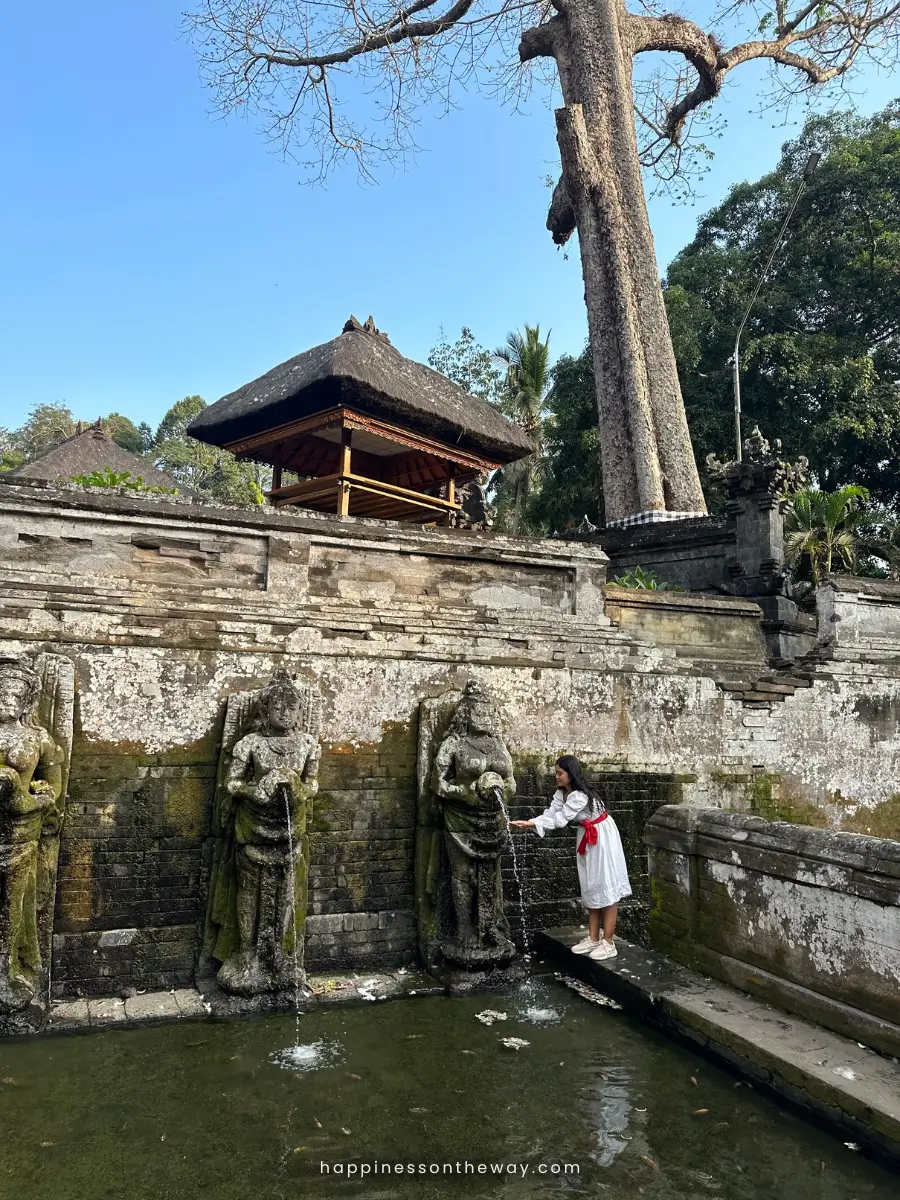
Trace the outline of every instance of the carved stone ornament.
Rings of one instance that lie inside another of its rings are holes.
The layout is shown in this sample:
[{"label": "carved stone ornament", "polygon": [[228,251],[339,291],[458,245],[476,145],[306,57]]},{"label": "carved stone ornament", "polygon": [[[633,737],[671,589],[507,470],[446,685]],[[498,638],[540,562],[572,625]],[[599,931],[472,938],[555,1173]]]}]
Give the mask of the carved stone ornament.
[{"label": "carved stone ornament", "polygon": [[64,816],[72,741],[74,694],[74,670],[72,662],[60,655],[41,654],[32,663],[24,659],[0,658],[0,1019],[35,1007],[45,1011],[49,1006],[53,922],[61,824]]},{"label": "carved stone ornament", "polygon": [[468,682],[465,691],[422,702],[420,713],[419,754],[419,825],[417,849],[417,898],[421,951],[427,966],[450,964],[474,972],[508,965],[516,953],[504,912],[500,859],[509,842],[505,810],[516,789],[512,760],[502,736],[496,707],[476,682]]},{"label": "carved stone ornament", "polygon": [[217,982],[226,991],[249,996],[289,990],[304,983],[303,955],[308,883],[308,824],[312,801],[317,791],[320,754],[321,696],[314,681],[296,678],[279,669],[264,689],[232,694],[227,702],[214,808],[214,832],[202,965],[217,967]]}]

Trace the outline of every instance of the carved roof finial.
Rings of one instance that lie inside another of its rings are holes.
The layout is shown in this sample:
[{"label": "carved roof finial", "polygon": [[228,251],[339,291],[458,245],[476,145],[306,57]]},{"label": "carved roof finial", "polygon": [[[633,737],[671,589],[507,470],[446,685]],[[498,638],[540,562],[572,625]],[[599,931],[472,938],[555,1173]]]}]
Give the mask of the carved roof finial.
[{"label": "carved roof finial", "polygon": [[364,323],[360,323],[355,316],[351,315],[345,323],[341,333],[356,332],[364,332],[377,337],[389,343],[390,340],[387,334],[377,329],[371,314]]}]

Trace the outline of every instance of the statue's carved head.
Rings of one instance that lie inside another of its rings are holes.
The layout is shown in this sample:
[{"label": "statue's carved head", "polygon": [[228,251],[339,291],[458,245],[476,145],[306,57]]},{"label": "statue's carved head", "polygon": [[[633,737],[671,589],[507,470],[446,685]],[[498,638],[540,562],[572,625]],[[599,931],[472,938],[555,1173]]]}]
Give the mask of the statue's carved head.
[{"label": "statue's carved head", "polygon": [[259,695],[259,710],[265,724],[276,733],[285,733],[294,730],[300,721],[305,705],[305,697],[292,678],[283,668],[279,668]]},{"label": "statue's carved head", "polygon": [[466,685],[451,725],[452,730],[458,733],[500,735],[499,715],[493,702],[477,681],[470,680]]},{"label": "statue's carved head", "polygon": [[8,723],[13,722],[24,723],[32,714],[41,690],[41,679],[24,661],[13,658],[0,658],[0,722]]}]

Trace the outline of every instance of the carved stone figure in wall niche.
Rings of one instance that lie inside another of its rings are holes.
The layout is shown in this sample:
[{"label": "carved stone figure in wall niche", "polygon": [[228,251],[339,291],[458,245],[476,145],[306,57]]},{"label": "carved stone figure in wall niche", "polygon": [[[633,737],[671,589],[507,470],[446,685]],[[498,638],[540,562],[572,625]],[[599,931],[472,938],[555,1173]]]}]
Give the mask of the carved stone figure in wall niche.
[{"label": "carved stone figure in wall niche", "polygon": [[0,658],[0,1018],[34,1006],[48,1008],[54,911],[60,828],[63,819],[72,740],[75,671],[71,662],[61,656],[42,654],[31,664],[24,659]]},{"label": "carved stone figure in wall niche", "polygon": [[463,694],[423,703],[420,721],[420,843],[418,851],[420,940],[427,965],[436,965],[438,960],[470,970],[487,970],[509,964],[516,954],[504,912],[500,859],[509,842],[504,807],[516,792],[511,756],[501,736],[497,709],[475,681],[468,683]]},{"label": "carved stone figure in wall niche", "polygon": [[320,754],[321,697],[315,684],[279,670],[261,691],[237,693],[228,698],[215,799],[213,848],[204,953],[218,965],[217,981],[224,990],[247,996],[290,989],[304,982],[303,949],[307,901],[308,855],[307,825],[313,798],[317,791]]}]

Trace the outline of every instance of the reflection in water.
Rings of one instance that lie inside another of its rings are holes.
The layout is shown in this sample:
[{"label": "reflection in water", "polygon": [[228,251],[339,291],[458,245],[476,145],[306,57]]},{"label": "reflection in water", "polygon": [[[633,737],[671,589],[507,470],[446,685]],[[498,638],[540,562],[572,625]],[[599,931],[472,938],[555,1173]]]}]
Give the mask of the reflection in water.
[{"label": "reflection in water", "polygon": [[605,1065],[602,1072],[596,1066],[590,1070],[590,1084],[582,1089],[582,1095],[588,1097],[586,1105],[590,1121],[595,1130],[595,1148],[591,1158],[600,1166],[607,1167],[628,1147],[634,1136],[629,1130],[630,1118],[633,1105],[629,1088],[631,1072],[625,1067]]}]

